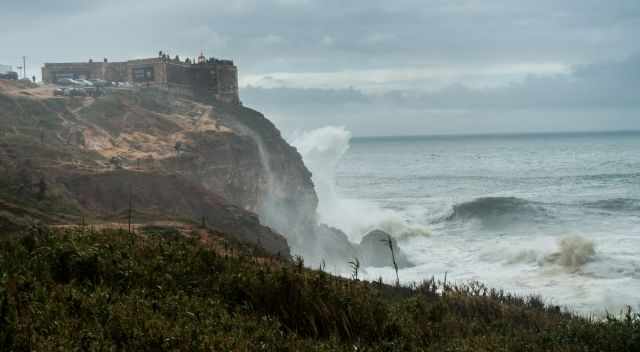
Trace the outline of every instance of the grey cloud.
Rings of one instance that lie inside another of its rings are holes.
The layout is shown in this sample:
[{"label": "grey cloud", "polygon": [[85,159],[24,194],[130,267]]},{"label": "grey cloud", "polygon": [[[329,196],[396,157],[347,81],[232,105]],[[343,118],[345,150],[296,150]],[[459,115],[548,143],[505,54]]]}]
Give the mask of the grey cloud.
[{"label": "grey cloud", "polygon": [[571,74],[548,76],[530,76],[522,82],[491,89],[473,89],[461,84],[455,84],[434,92],[395,90],[377,94],[367,94],[355,89],[320,89],[264,88],[248,87],[242,90],[248,100],[257,104],[273,104],[285,107],[298,106],[338,105],[348,103],[383,104],[425,109],[498,109],[547,108],[592,108],[615,107],[640,108],[640,55],[634,55],[625,60],[577,66]]},{"label": "grey cloud", "polygon": [[104,3],[99,1],[83,0],[52,1],[50,0],[22,0],[20,1],[5,1],[2,5],[3,17],[8,16],[48,16],[62,14],[66,14],[84,11],[102,6]]},{"label": "grey cloud", "polygon": [[[577,66],[571,77],[532,77],[502,89],[472,90],[464,79],[444,90],[428,93],[420,92],[420,82],[410,82],[399,91],[391,91],[397,82],[383,81],[379,83],[380,94],[375,96],[354,90],[262,91],[256,88],[244,89],[245,101],[263,105],[281,118],[291,117],[304,108],[302,102],[318,108],[317,120],[348,121],[369,134],[376,127],[386,130],[396,125],[382,115],[405,116],[403,121],[414,128],[446,120],[458,128],[474,121],[456,110],[482,110],[535,109],[539,106],[567,109],[585,108],[600,109],[636,108],[637,100],[637,69],[628,65],[622,68],[611,62],[640,51],[640,42],[636,38],[640,28],[640,3],[636,0],[603,1],[599,0],[493,0],[489,1],[409,0],[388,1],[376,0],[345,1],[341,0],[140,0],[134,1],[27,0],[4,2],[0,14],[0,63],[15,65],[23,54],[28,57],[29,74],[36,74],[44,61],[83,60],[108,56],[111,60],[153,55],[162,48],[172,54],[197,55],[202,48],[207,55],[232,58],[238,63],[241,75],[268,75],[279,72],[339,72],[376,69],[386,70],[441,65],[471,69],[491,65],[551,63]],[[381,120],[374,126],[362,111],[370,111]],[[497,75],[486,79],[509,80]],[[322,106],[333,102],[340,108]],[[424,119],[426,109],[433,119]],[[590,65],[600,61],[609,63]]]},{"label": "grey cloud", "polygon": [[[311,1],[209,1],[201,0],[161,1],[140,0],[135,2],[43,1],[32,1],[9,3],[9,10],[0,14],[0,22],[26,20],[30,17],[47,17],[46,21],[31,22],[29,27],[6,28],[1,35],[13,38],[8,49],[18,51],[20,43],[35,45],[43,37],[60,51],[68,51],[79,56],[78,43],[87,51],[115,52],[122,56],[132,53],[155,52],[158,46],[183,51],[198,51],[203,44],[220,56],[231,56],[243,64],[242,69],[252,72],[264,72],[281,70],[304,71],[318,71],[330,69],[369,68],[433,63],[553,61],[575,63],[622,56],[640,50],[640,46],[634,38],[640,16],[640,2],[623,0],[614,3],[593,0],[579,1],[458,1],[341,1],[335,0]],[[192,33],[194,28],[207,28],[225,41],[225,47],[212,47],[207,37],[209,32]],[[269,35],[282,39],[275,45],[253,45]],[[320,44],[325,35],[336,39],[331,47]],[[66,30],[64,22],[73,14],[72,27]],[[34,53],[41,58],[57,53]],[[369,40],[377,35],[379,40]]]},{"label": "grey cloud", "polygon": [[424,92],[395,90],[377,94],[368,94],[354,89],[336,90],[276,88],[269,89],[249,87],[241,91],[245,103],[272,114],[284,127],[293,131],[307,129],[329,123],[347,126],[358,135],[383,134],[459,133],[465,133],[471,129],[476,132],[541,130],[572,129],[640,129],[640,54],[624,60],[577,66],[571,74],[552,76],[532,76],[522,82],[491,89],[474,89],[458,84],[433,92]]}]

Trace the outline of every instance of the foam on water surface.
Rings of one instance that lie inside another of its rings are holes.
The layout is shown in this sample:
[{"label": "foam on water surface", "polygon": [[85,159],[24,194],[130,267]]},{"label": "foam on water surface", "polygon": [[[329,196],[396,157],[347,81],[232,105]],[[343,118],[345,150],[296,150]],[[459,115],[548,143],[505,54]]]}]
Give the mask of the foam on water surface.
[{"label": "foam on water surface", "polygon": [[[399,245],[417,266],[401,270],[400,277],[403,282],[417,282],[434,276],[455,281],[479,280],[490,286],[522,294],[541,294],[548,302],[565,306],[586,313],[619,312],[626,304],[640,310],[640,223],[640,134],[626,133],[536,135],[465,137],[419,137],[352,140],[349,132],[339,127],[328,127],[301,135],[295,143],[313,174],[320,201],[319,214],[322,221],[345,231],[354,242],[370,229],[379,228],[391,233],[399,240]],[[364,278],[395,281],[395,274],[392,268],[364,268]]]}]

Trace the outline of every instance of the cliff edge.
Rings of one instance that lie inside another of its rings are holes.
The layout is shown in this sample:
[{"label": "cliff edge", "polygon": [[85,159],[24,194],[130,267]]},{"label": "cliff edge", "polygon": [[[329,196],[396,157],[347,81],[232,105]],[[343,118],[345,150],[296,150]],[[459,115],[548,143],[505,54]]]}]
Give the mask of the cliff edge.
[{"label": "cliff edge", "polygon": [[238,105],[213,100],[193,100],[156,89],[112,89],[100,97],[54,97],[53,88],[26,86],[4,80],[0,86],[0,171],[3,175],[0,193],[0,226],[19,227],[36,220],[52,224],[67,224],[85,222],[125,222],[131,212],[134,223],[170,219],[203,223],[212,228],[262,246],[272,253],[290,254],[287,242],[280,233],[285,229],[301,228],[312,222],[317,201],[310,175],[297,152],[282,139],[278,130],[258,112]]}]

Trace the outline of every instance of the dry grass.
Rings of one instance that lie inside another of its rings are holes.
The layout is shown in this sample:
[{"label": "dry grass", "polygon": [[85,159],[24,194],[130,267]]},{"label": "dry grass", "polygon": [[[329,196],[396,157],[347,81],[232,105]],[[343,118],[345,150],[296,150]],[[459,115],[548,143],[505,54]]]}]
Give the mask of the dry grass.
[{"label": "dry grass", "polygon": [[222,234],[215,233],[206,238],[198,227],[186,236],[182,230],[167,225],[142,228],[137,235],[115,230],[91,231],[79,229],[49,231],[44,229],[5,239],[0,245],[0,350],[15,351],[29,350],[230,351],[266,350],[295,351],[637,351],[640,345],[640,319],[630,312],[622,319],[590,320],[562,312],[556,307],[544,305],[539,297],[520,297],[487,288],[477,282],[453,287],[433,279],[410,287],[393,287],[381,283],[339,278],[318,270],[304,269],[301,259],[290,262],[268,257],[255,248],[231,242]]}]

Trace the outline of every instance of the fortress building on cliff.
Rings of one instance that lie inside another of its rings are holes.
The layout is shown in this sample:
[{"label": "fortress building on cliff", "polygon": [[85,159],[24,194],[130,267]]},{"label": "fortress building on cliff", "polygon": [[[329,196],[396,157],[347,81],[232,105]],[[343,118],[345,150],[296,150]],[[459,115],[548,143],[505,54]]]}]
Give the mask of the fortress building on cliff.
[{"label": "fortress building on cliff", "polygon": [[106,59],[100,62],[89,61],[82,63],[45,63],[42,69],[42,82],[55,84],[62,79],[74,79],[101,80],[113,82],[127,82],[165,88],[180,94],[192,96],[212,96],[222,101],[233,103],[240,103],[238,88],[238,77],[237,68],[231,60],[221,60],[213,58],[207,58],[202,54],[195,60],[187,59],[183,61],[178,58],[172,59],[160,52],[158,57],[153,58],[130,60],[123,62],[110,62]]}]

